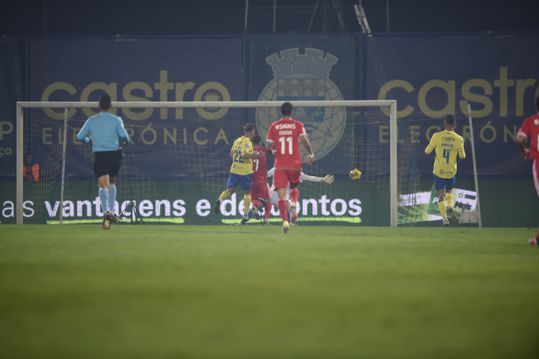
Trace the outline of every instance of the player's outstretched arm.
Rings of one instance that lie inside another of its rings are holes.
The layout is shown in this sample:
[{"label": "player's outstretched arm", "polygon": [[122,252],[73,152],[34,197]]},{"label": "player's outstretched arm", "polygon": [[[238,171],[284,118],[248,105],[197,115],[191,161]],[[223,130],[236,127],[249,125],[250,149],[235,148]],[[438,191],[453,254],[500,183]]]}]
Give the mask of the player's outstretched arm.
[{"label": "player's outstretched arm", "polygon": [[320,183],[333,184],[334,182],[334,176],[332,175],[327,175],[323,177],[314,176],[305,174],[304,172],[301,172],[301,177],[302,181],[307,182],[313,182]]},{"label": "player's outstretched arm", "polygon": [[327,175],[323,177],[322,182],[326,183],[327,184],[333,184],[335,180],[334,175]]},{"label": "player's outstretched arm", "polygon": [[323,177],[314,176],[305,174],[304,172],[301,172],[301,180],[304,182],[312,182],[319,183],[323,181]]}]

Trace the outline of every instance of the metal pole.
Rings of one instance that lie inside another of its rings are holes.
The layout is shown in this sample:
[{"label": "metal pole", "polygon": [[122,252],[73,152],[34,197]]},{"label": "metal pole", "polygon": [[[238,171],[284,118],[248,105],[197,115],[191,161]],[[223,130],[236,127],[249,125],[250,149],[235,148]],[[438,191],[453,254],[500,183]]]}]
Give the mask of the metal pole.
[{"label": "metal pole", "polygon": [[65,179],[65,170],[66,160],[67,138],[67,130],[68,112],[68,108],[64,108],[64,120],[63,137],[62,160],[61,186],[60,191],[60,224],[63,224],[63,215],[64,201]]},{"label": "metal pole", "polygon": [[478,214],[478,223],[480,229],[482,227],[482,223],[480,205],[479,187],[478,180],[476,160],[475,146],[474,141],[474,134],[472,121],[471,110],[471,106],[468,102],[467,106],[468,120],[470,131],[470,138],[472,153],[473,172],[474,176],[474,181],[476,192],[476,211]]},{"label": "metal pole", "polygon": [[314,9],[311,15],[311,16],[307,30],[307,32],[310,32],[317,12],[319,6],[320,0],[316,0],[318,1],[316,3]]},{"label": "metal pole", "polygon": [[392,101],[390,108],[390,223],[391,227],[397,227],[398,205],[398,165],[397,167],[398,159],[398,152],[397,143],[398,139],[397,114],[397,105],[396,101]]},{"label": "metal pole", "polygon": [[389,0],[386,0],[386,31],[389,32],[390,32],[390,21],[389,4]]},{"label": "metal pole", "polygon": [[277,0],[274,0],[273,11],[273,33],[277,32],[276,31],[276,26],[277,8]]},{"label": "metal pole", "polygon": [[[210,108],[220,108],[224,107],[229,108],[277,108],[282,105],[282,101],[113,101],[112,106],[118,108],[193,108],[201,107]],[[319,101],[313,100],[292,101],[296,107],[388,107],[396,100],[323,100]],[[47,108],[66,108],[74,109],[92,107],[98,107],[98,102],[78,101],[23,101],[18,103],[23,108],[36,108],[40,109]]]},{"label": "metal pole", "polygon": [[244,31],[245,35],[247,33],[248,21],[248,14],[249,4],[249,0],[246,0],[245,3],[245,7],[244,24]]},{"label": "metal pole", "polygon": [[24,192],[23,177],[24,163],[23,165],[24,157],[24,136],[23,109],[20,103],[17,103],[16,110],[16,117],[17,115],[16,124],[16,224],[23,224],[23,208]]}]

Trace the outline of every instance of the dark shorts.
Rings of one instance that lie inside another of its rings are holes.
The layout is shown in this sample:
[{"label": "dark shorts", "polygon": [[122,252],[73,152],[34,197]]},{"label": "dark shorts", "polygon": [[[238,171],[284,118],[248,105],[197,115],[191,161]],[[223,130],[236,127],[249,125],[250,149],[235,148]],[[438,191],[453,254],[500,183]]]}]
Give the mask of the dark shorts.
[{"label": "dark shorts", "polygon": [[93,168],[96,179],[104,175],[108,175],[114,177],[116,177],[119,171],[121,165],[122,157],[122,150],[112,151],[94,152],[94,161]]},{"label": "dark shorts", "polygon": [[239,185],[241,189],[245,190],[246,191],[250,191],[252,183],[252,174],[244,175],[240,175],[232,173],[230,173],[227,182],[227,188],[236,187]]},{"label": "dark shorts", "polygon": [[450,190],[455,186],[456,182],[456,175],[451,178],[447,179],[441,178],[435,175],[433,175],[436,190],[440,190],[445,189]]}]

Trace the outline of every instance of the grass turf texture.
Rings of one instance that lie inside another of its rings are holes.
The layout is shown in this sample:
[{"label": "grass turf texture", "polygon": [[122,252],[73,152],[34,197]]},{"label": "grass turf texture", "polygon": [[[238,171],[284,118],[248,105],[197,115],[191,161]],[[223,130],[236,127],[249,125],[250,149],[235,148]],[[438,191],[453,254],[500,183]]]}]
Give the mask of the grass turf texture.
[{"label": "grass turf texture", "polygon": [[285,237],[278,226],[116,226],[110,231],[102,231],[98,225],[18,226],[0,226],[0,358],[132,358],[204,358],[208,357],[261,358],[537,358],[539,354],[539,251],[526,244],[534,230],[508,229],[310,227],[294,227]]}]

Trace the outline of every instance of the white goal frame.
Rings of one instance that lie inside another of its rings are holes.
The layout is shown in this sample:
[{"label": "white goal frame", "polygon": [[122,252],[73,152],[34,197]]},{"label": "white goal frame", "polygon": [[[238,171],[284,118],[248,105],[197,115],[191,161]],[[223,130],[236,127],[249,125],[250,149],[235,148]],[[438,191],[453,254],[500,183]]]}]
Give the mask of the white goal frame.
[{"label": "white goal frame", "polygon": [[[397,127],[397,100],[341,100],[331,101],[325,100],[323,101],[291,101],[295,107],[376,107],[389,109],[389,130],[390,164],[390,227],[397,227],[398,197],[397,178],[397,138],[398,134]],[[23,224],[23,209],[24,191],[23,180],[24,138],[24,109],[64,108],[65,120],[67,120],[67,109],[74,108],[98,108],[98,102],[56,101],[18,101],[16,110],[16,224]],[[116,101],[111,103],[114,108],[194,108],[200,107],[209,108],[241,108],[280,107],[284,101],[188,101],[184,102],[170,101],[130,101]]]}]

